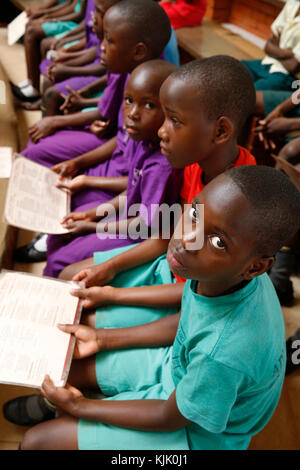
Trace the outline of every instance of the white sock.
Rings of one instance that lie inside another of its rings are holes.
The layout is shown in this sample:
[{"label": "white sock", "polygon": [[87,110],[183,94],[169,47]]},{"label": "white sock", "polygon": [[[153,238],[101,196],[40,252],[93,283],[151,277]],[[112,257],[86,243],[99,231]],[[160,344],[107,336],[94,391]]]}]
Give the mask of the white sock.
[{"label": "white sock", "polygon": [[27,86],[21,89],[22,93],[27,97],[37,97],[39,96],[39,92],[31,85],[27,85]]},{"label": "white sock", "polygon": [[27,79],[17,84],[17,85],[19,88],[23,88],[29,85],[31,85],[31,83],[29,79],[27,77]]},{"label": "white sock", "polygon": [[45,234],[33,245],[36,250],[40,252],[46,252],[47,250],[47,234]]}]

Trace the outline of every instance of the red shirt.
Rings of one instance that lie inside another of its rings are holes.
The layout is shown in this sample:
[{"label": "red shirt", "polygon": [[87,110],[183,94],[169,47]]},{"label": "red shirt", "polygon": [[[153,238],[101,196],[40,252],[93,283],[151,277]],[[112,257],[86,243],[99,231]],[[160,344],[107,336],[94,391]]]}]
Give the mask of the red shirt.
[{"label": "red shirt", "polygon": [[164,9],[168,16],[170,20],[171,24],[174,29],[184,27],[196,26],[201,24],[204,15],[206,11],[206,0],[194,0],[193,3],[189,3],[183,0],[177,0],[173,3],[167,2],[159,2],[160,6]]},{"label": "red shirt", "polygon": [[[203,171],[197,162],[185,168],[184,173],[184,180],[182,189],[180,194],[182,199],[186,200],[189,205],[195,196],[196,196],[203,190],[205,186],[202,181],[202,175]],[[249,151],[244,148],[239,146],[240,151],[239,156],[234,165],[234,167],[246,165],[255,165],[256,161]],[[177,282],[185,282],[185,279],[179,277],[174,274]]]}]

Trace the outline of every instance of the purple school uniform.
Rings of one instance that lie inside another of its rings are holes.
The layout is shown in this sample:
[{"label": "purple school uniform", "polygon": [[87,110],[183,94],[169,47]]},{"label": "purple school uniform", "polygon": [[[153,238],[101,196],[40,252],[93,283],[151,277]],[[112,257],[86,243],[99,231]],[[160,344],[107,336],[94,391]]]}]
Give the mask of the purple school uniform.
[{"label": "purple school uniform", "polygon": [[[151,215],[151,205],[166,203],[171,205],[177,201],[180,191],[183,179],[183,170],[173,169],[161,153],[159,148],[151,146],[148,142],[135,142],[131,139],[129,139],[124,152],[129,164],[128,186],[127,189],[127,208],[133,208],[133,204],[143,204],[144,209]],[[134,239],[124,235],[111,238],[99,239],[96,233],[92,233],[84,236],[77,237],[68,243],[64,236],[60,236],[52,235],[48,237],[47,265],[44,271],[44,276],[57,277],[62,269],[71,264],[92,257],[95,251],[106,251],[114,248],[126,246],[142,241],[141,238]],[[91,203],[78,207],[76,211],[86,210],[97,205],[108,201],[110,198],[107,193],[106,196],[101,202],[98,198],[98,203]],[[123,213],[120,218],[127,219],[127,213]],[[151,216],[146,221],[149,227],[151,221]],[[130,217],[138,214],[135,211]]]},{"label": "purple school uniform", "polygon": [[[89,127],[86,127],[81,130],[69,129],[68,128],[59,130],[52,135],[42,139],[36,144],[29,141],[25,150],[21,152],[22,155],[36,162],[49,167],[81,155],[98,147],[99,147],[108,140],[99,138],[89,131]],[[108,73],[108,83],[100,100],[98,105],[101,115],[109,120],[117,122],[119,110],[122,104],[124,89],[127,77],[127,74],[112,74]]]},{"label": "purple school uniform", "polygon": [[[96,35],[93,31],[93,27],[92,14],[95,10],[94,0],[88,0],[86,9],[85,20],[85,27],[86,45],[83,49],[88,49],[95,46],[99,46],[99,40]],[[49,59],[44,59],[40,65],[40,71],[45,77],[47,74],[47,69],[53,62]]]}]

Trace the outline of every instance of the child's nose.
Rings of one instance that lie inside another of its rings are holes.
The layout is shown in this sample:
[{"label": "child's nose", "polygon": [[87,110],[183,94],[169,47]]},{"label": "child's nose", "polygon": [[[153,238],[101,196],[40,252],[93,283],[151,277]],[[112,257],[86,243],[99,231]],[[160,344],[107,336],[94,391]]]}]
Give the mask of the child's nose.
[{"label": "child's nose", "polygon": [[197,231],[198,230],[190,230],[192,231],[183,232],[182,239],[181,237],[181,242],[184,248],[187,252],[193,253],[197,253],[202,246],[202,243],[199,243],[199,235]]},{"label": "child's nose", "polygon": [[128,116],[131,120],[133,120],[137,121],[139,118],[138,108],[137,105],[132,105],[129,111]]},{"label": "child's nose", "polygon": [[100,46],[101,52],[105,52],[105,43],[104,45],[105,41],[103,38],[103,41],[102,41]]},{"label": "child's nose", "polygon": [[168,135],[166,131],[165,123],[163,123],[163,125],[159,128],[158,132],[158,136],[165,142],[167,142],[169,140]]}]

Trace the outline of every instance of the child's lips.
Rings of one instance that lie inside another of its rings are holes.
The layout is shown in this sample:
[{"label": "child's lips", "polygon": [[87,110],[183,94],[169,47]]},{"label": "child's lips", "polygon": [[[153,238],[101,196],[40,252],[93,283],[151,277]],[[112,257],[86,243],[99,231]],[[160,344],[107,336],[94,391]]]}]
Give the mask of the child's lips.
[{"label": "child's lips", "polygon": [[166,146],[162,143],[162,140],[160,143],[161,153],[164,155],[169,155],[170,153],[170,152]]},{"label": "child's lips", "polygon": [[180,259],[180,255],[171,247],[169,246],[167,253],[167,261],[173,266],[179,268],[184,268],[184,266],[181,261]]}]

